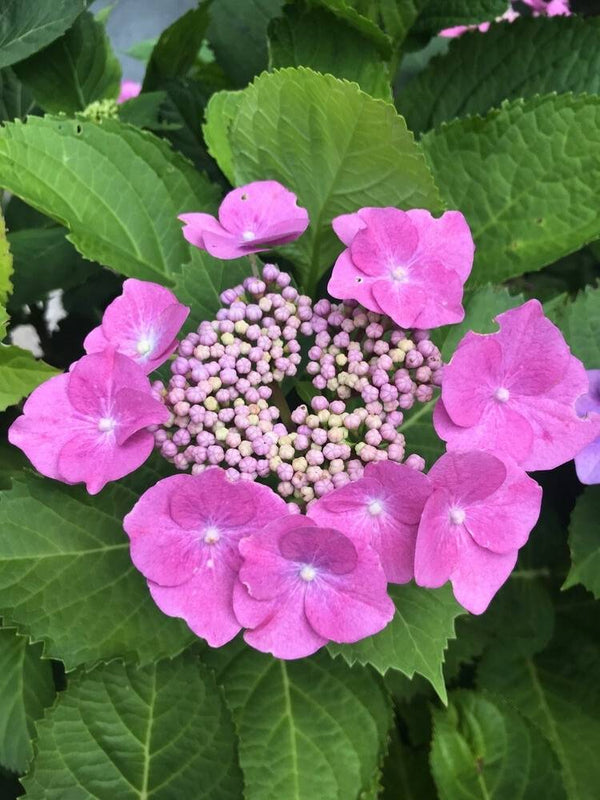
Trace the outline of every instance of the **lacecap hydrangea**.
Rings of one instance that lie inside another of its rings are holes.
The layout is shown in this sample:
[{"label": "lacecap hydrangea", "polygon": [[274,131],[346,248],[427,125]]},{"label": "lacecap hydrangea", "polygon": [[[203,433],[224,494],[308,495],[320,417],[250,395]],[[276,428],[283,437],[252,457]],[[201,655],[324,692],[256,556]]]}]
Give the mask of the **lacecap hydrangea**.
[{"label": "lacecap hydrangea", "polygon": [[[242,631],[247,645],[285,659],[308,656],[329,642],[350,643],[381,632],[395,615],[387,584],[410,582],[432,589],[450,581],[457,601],[474,614],[482,613],[509,575],[539,516],[542,491],[528,471],[553,468],[581,453],[596,453],[600,416],[585,371],[536,300],[498,315],[498,333],[464,335],[448,364],[443,364],[434,329],[464,320],[463,288],[471,269],[475,247],[465,218],[456,210],[435,218],[427,210],[363,207],[331,221],[343,247],[328,280],[329,299],[308,297],[278,265],[259,262],[255,255],[294,241],[309,227],[309,215],[289,189],[270,179],[239,187],[225,196],[217,218],[201,211],[182,214],[184,236],[192,244],[223,260],[249,257],[247,278],[223,291],[214,319],[198,320],[181,336],[190,311],[168,288],[130,278],[84,343],[86,354],[66,372],[34,390],[8,435],[43,475],[68,483],[84,482],[92,495],[140,466],[155,448],[174,471],[145,492],[124,519],[134,565],[145,577],[152,597],[163,613],[181,618],[211,646],[220,647]],[[416,408],[435,401],[434,427],[448,449],[425,473],[425,459],[411,446],[408,420]],[[578,456],[580,473],[594,477],[593,455]],[[169,362],[170,378],[146,377]]]}]

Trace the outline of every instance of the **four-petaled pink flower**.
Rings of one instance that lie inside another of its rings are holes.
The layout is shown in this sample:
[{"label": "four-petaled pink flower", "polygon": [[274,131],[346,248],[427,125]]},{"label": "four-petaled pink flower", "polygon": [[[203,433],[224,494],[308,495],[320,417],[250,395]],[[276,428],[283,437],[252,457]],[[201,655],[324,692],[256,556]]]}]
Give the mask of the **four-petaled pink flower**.
[{"label": "four-petaled pink flower", "polygon": [[403,328],[433,328],[460,321],[465,317],[462,304],[463,285],[470,273],[474,254],[474,245],[466,220],[460,212],[450,210],[437,220],[428,211],[420,209],[404,211],[394,208],[374,208],[366,207],[355,213],[338,216],[332,223],[337,235],[347,247],[336,260],[328,287],[329,293],[336,298],[356,300],[372,311],[386,314]]},{"label": "four-petaled pink flower", "polygon": [[428,474],[433,490],[425,505],[418,531],[415,555],[415,579],[418,585],[435,589],[450,579],[457,602],[471,612],[479,615],[486,609],[495,594],[508,577],[516,562],[518,549],[524,545],[539,516],[542,492],[541,487],[513,462],[481,451],[447,453],[436,462]]},{"label": "four-petaled pink flower", "polygon": [[368,464],[363,477],[324,496],[310,505],[309,514],[319,525],[340,528],[354,541],[356,537],[369,542],[379,555],[387,580],[393,583],[406,583],[414,577],[414,556],[417,531],[424,505],[431,491],[430,481],[426,475],[407,466],[389,461]]},{"label": "four-petaled pink flower", "polygon": [[85,356],[73,365],[70,372],[51,378],[36,389],[25,403],[23,415],[17,418],[9,430],[9,441],[24,451],[37,470],[46,476],[71,484],[84,482],[90,495],[98,493],[107,482],[121,478],[141,466],[153,450],[154,436],[145,428],[168,421],[169,412],[160,402],[152,397],[149,381],[141,368],[109,346],[103,353]]},{"label": "four-petaled pink flower", "polygon": [[142,87],[141,83],[130,80],[125,80],[121,82],[120,91],[117,99],[117,103],[120,104],[138,96],[140,94]]},{"label": "four-petaled pink flower", "polygon": [[145,492],[124,520],[124,527],[130,538],[132,562],[147,579],[152,597],[161,610],[168,615],[183,618],[192,630],[214,647],[222,646],[238,633],[240,625],[233,612],[232,603],[233,588],[241,561],[238,549],[240,539],[260,531],[271,519],[290,514],[290,506],[270,489],[257,483],[228,481],[224,470],[212,467],[197,475],[175,475],[162,480]]},{"label": "four-petaled pink flower", "polygon": [[101,324],[92,330],[84,341],[84,347],[87,353],[101,352],[109,345],[135,361],[148,373],[154,370],[166,361],[177,345],[176,337],[189,313],[189,308],[180,303],[170,290],[157,284],[128,278],[123,285],[123,293],[112,302],[105,310]]},{"label": "four-petaled pink flower", "polygon": [[[600,484],[600,431],[598,437],[575,455],[575,463],[577,475],[580,481],[585,484]],[[589,382],[589,391],[577,400],[576,407],[577,413],[581,416],[585,416],[590,413],[600,414],[600,369],[587,370]]]},{"label": "four-petaled pink flower", "polygon": [[183,235],[192,245],[205,250],[217,258],[228,260],[267,250],[294,241],[305,231],[309,223],[308,211],[297,205],[297,196],[276,181],[269,180],[254,182],[235,189],[227,194],[219,208],[218,219],[207,213],[185,213],[178,217],[184,222]]},{"label": "four-petaled pink flower", "polygon": [[444,369],[441,398],[434,409],[434,426],[439,436],[446,441],[449,450],[484,449],[497,454],[511,456],[527,471],[551,469],[570,460],[586,445],[600,434],[600,415],[594,414],[584,419],[577,417],[576,399],[588,391],[588,381],[584,367],[571,353],[560,331],[544,316],[541,304],[535,299],[496,317],[500,332],[484,335],[469,332],[461,341],[449,364]]},{"label": "four-petaled pink flower", "polygon": [[280,658],[293,659],[310,655],[328,642],[354,642],[381,631],[393,617],[395,608],[386,591],[386,580],[377,554],[368,543],[359,538],[352,540],[334,528],[321,528],[310,518],[293,515],[275,520],[262,531],[240,542],[240,551],[244,560],[234,592],[234,608],[237,619],[247,629],[243,637],[252,647]]}]

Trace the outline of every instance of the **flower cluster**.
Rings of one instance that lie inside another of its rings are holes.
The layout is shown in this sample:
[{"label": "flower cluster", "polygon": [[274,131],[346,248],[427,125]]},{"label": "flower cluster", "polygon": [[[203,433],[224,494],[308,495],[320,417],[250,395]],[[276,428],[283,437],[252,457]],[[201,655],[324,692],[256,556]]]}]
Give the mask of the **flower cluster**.
[{"label": "flower cluster", "polygon": [[[180,471],[146,491],[124,521],[134,564],[144,575],[156,604],[167,614],[180,617],[213,646],[221,646],[242,630],[249,645],[285,659],[307,656],[329,642],[353,642],[382,630],[395,614],[386,584],[411,581],[431,589],[451,581],[456,599],[472,613],[482,613],[509,574],[540,513],[541,488],[526,472],[553,468],[577,455],[581,480],[597,482],[600,423],[597,371],[587,374],[536,300],[499,314],[496,334],[466,334],[446,366],[426,329],[462,319],[462,290],[472,265],[474,246],[463,216],[451,210],[436,220],[427,211],[365,208],[332,220],[345,248],[335,263],[328,288],[342,302],[314,301],[293,288],[290,276],[272,264],[222,294],[222,309],[177,343],[177,336],[190,311],[165,287],[130,279],[85,341],[86,356],[35,390],[9,432],[10,441],[24,450],[40,473],[68,483],[85,482],[90,494],[139,467],[154,446]],[[224,199],[218,219],[202,213],[183,214],[184,234],[191,243],[225,259],[248,255],[293,240],[305,230],[309,218],[292,193],[272,180],[237,188]],[[414,453],[405,458],[404,415],[416,403],[429,403],[440,386],[433,424],[448,450],[425,475],[423,459]],[[171,377],[167,386],[146,376],[171,358]]]},{"label": "flower cluster", "polygon": [[[560,16],[567,16],[571,14],[569,7],[569,0],[520,0],[523,4],[530,7],[532,16],[545,16],[549,17]],[[484,22],[478,25],[464,26],[465,25],[451,27],[440,31],[438,35],[448,38],[455,38],[470,30],[477,30],[481,32],[488,32],[491,22]],[[511,22],[520,16],[519,12],[510,6],[501,17],[496,18],[496,22],[506,21]]]}]

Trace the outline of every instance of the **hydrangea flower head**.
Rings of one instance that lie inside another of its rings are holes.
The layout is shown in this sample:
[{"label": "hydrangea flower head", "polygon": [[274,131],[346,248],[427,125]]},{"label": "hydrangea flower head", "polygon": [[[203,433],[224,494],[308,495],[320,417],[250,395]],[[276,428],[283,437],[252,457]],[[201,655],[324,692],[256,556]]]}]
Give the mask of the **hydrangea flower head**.
[{"label": "hydrangea flower head", "polygon": [[[575,455],[575,465],[578,478],[583,484],[600,484],[600,432],[598,437]],[[576,411],[581,416],[586,416],[591,413],[600,415],[600,369],[587,370],[589,382],[589,389],[587,393],[579,398],[576,404]]]},{"label": "hydrangea flower head", "polygon": [[261,651],[271,653],[278,658],[293,659],[310,655],[328,642],[354,642],[382,630],[393,617],[395,608],[386,591],[386,580],[376,552],[366,542],[359,539],[352,540],[336,529],[319,526],[308,517],[293,515],[275,520],[261,532],[241,541],[240,550],[243,560],[234,594],[234,608],[237,619],[246,630],[244,637],[248,644]]},{"label": "hydrangea flower head", "polygon": [[233,612],[232,601],[233,588],[241,561],[238,550],[240,538],[259,532],[273,518],[289,515],[291,508],[268,487],[248,482],[231,483],[222,469],[210,468],[198,475],[175,475],[162,480],[145,492],[124,520],[124,527],[130,538],[131,558],[136,567],[147,579],[153,599],[165,614],[183,618],[192,630],[215,647],[225,644],[238,633],[241,627]]},{"label": "hydrangea flower head", "polygon": [[180,303],[170,290],[155,283],[131,279],[126,279],[123,285],[123,293],[108,305],[104,313],[101,325],[92,330],[84,341],[84,347],[87,353],[101,352],[110,345],[139,364],[148,373],[154,370],[166,361],[178,344],[176,337],[189,313],[189,308]]},{"label": "hydrangea flower head", "polygon": [[9,441],[24,451],[37,470],[46,476],[68,483],[84,482],[90,495],[98,493],[107,482],[121,478],[139,467],[152,452],[154,437],[146,428],[167,421],[169,411],[151,395],[149,381],[141,368],[110,346],[101,353],[85,356],[73,365],[70,372],[52,378],[39,386],[30,396],[24,406],[23,415],[17,418],[9,430]]},{"label": "hydrangea flower head", "polygon": [[418,531],[415,555],[415,579],[418,585],[435,589],[450,579],[457,602],[474,614],[482,613],[514,567],[519,547],[523,546],[538,518],[541,505],[542,488],[513,462],[481,451],[444,454],[434,465],[428,474],[432,485],[432,493],[426,502]]},{"label": "hydrangea flower head", "polygon": [[437,220],[426,210],[401,211],[395,208],[374,208],[366,207],[353,214],[341,215],[333,220],[334,231],[347,247],[336,260],[327,290],[335,297],[356,300],[372,311],[386,314],[397,324],[404,328],[433,328],[460,321],[465,317],[462,306],[463,286],[471,271],[474,252],[474,244],[466,221],[460,212],[447,212]]},{"label": "hydrangea flower head", "polygon": [[120,91],[116,102],[120,104],[136,97],[140,94],[142,87],[141,83],[130,80],[125,80],[121,82]]},{"label": "hydrangea flower head", "polygon": [[276,181],[269,180],[254,182],[235,189],[227,194],[219,207],[218,219],[207,213],[185,213],[178,217],[184,222],[183,235],[193,245],[207,251],[213,256],[222,259],[232,259],[263,251],[294,241],[305,231],[309,223],[308,211],[297,205],[297,196]]},{"label": "hydrangea flower head", "polygon": [[340,527],[353,541],[357,538],[369,542],[379,555],[387,580],[393,583],[406,583],[414,578],[414,556],[417,531],[425,503],[431,491],[431,485],[427,476],[403,464],[383,461],[368,464],[364,472],[364,477],[335,490],[310,504],[309,515],[321,526]]},{"label": "hydrangea flower head", "polygon": [[576,413],[576,399],[588,391],[588,382],[584,366],[571,353],[560,331],[545,317],[539,300],[530,300],[524,304],[501,314],[496,318],[500,328],[499,332],[485,335],[469,333],[463,338],[449,364],[445,366],[441,397],[434,411],[434,426],[439,436],[446,441],[449,450],[486,449],[499,455],[509,455],[528,471],[551,469],[571,459],[600,433],[600,415],[594,414],[582,419]]}]

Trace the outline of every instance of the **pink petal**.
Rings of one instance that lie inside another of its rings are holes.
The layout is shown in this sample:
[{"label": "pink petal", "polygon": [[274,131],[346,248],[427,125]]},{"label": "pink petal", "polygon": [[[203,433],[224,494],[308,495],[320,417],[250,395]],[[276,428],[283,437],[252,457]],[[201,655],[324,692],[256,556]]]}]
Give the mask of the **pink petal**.
[{"label": "pink petal", "polygon": [[[500,459],[490,453],[479,451],[448,453],[441,456],[432,467],[429,472],[429,477],[435,489],[445,489],[449,494],[453,503],[458,503],[467,506],[487,498],[499,489],[503,484],[507,476],[507,467]],[[520,475],[524,474],[519,470]]]},{"label": "pink petal", "polygon": [[276,181],[257,181],[235,189],[227,194],[219,208],[219,220],[224,229],[233,234],[239,235],[250,231],[253,235],[252,240],[245,242],[249,247],[254,239],[259,243],[273,242],[284,243],[296,239],[307,227],[309,221],[307,211],[297,205],[297,196]]},{"label": "pink petal", "polygon": [[8,430],[8,438],[10,443],[21,449],[40,473],[51,478],[62,480],[57,463],[60,450],[68,440],[72,438],[82,423],[73,419],[67,391],[70,376],[66,373],[51,378],[35,389],[24,405],[23,414],[16,419]]},{"label": "pink petal", "polygon": [[359,230],[366,227],[366,222],[361,219],[360,212],[340,215],[332,219],[332,226],[334,231],[340,240],[348,247]]},{"label": "pink petal", "polygon": [[323,637],[342,643],[354,642],[378,632],[384,628],[394,616],[395,606],[387,594],[385,576],[376,552],[369,545],[356,547],[358,559],[353,570],[343,573],[325,572],[307,587],[305,598],[305,614],[312,628]]},{"label": "pink petal", "polygon": [[578,397],[576,401],[576,411],[579,416],[584,416],[591,412],[600,413],[600,368],[593,370],[586,370],[589,383],[586,393]]},{"label": "pink petal", "polygon": [[90,331],[85,338],[83,344],[84,349],[87,354],[97,353],[101,352],[109,346],[109,342],[105,336],[101,324]]},{"label": "pink petal", "polygon": [[353,264],[349,250],[344,250],[336,261],[327,288],[329,294],[339,299],[355,299],[369,310],[381,313],[381,309],[372,294],[372,288],[377,279],[369,276],[362,272]]},{"label": "pink petal", "polygon": [[142,87],[141,83],[129,80],[125,80],[121,82],[119,96],[118,94],[117,103],[120,104],[138,96],[140,94]]},{"label": "pink petal", "polygon": [[128,438],[139,431],[151,425],[164,424],[169,420],[170,414],[167,408],[163,404],[148,393],[132,389],[121,389],[116,394],[113,409],[114,416],[117,420],[117,425],[115,429],[117,445],[122,446]]},{"label": "pink petal", "polygon": [[203,527],[209,524],[226,531],[246,525],[255,517],[257,504],[252,486],[243,482],[233,483],[227,479],[224,469],[210,468],[198,475],[189,475],[185,483],[181,482],[174,490],[171,496],[169,507],[171,517],[181,527],[188,530]]},{"label": "pink petal", "polygon": [[110,346],[101,353],[84,356],[72,366],[67,390],[70,402],[74,409],[84,415],[92,415],[97,418],[110,415],[110,409],[107,404],[119,390],[124,388],[136,390],[148,394],[150,393],[150,384],[143,370],[129,358],[115,351],[114,347]]},{"label": "pink petal", "polygon": [[511,394],[526,395],[539,395],[548,390],[562,379],[568,366],[570,351],[560,330],[545,317],[541,304],[534,299],[498,315],[496,319],[500,326],[500,332],[491,336],[502,348],[502,370],[504,374],[504,385],[511,390]]},{"label": "pink petal", "polygon": [[361,219],[366,222],[366,227],[357,232],[350,245],[350,252],[353,263],[365,274],[373,276],[390,274],[396,267],[404,267],[411,259],[417,247],[419,237],[416,229],[405,212],[392,208],[362,209]]},{"label": "pink petal", "polygon": [[486,610],[493,597],[506,580],[515,566],[518,554],[517,550],[502,554],[496,554],[476,544],[467,533],[462,533],[460,546],[461,557],[450,578],[456,600],[465,608],[473,614],[481,614]]},{"label": "pink petal", "polygon": [[600,483],[600,438],[597,438],[578,453],[575,457],[575,465],[578,478],[581,483],[591,485]]},{"label": "pink petal", "polygon": [[477,336],[457,349],[448,365],[444,366],[444,378],[442,386],[442,397],[445,409],[453,422],[457,425],[468,427],[478,423],[490,405],[501,406],[500,401],[495,398],[495,392],[503,386],[504,380],[502,369],[502,350],[499,343],[494,338],[487,336]]},{"label": "pink petal", "polygon": [[311,655],[327,643],[327,639],[317,634],[309,624],[304,611],[303,592],[291,593],[271,602],[253,600],[243,588],[234,591],[234,607],[236,615],[243,627],[253,627],[245,631],[244,640],[252,647],[262,652],[270,653],[277,658],[286,659],[296,659]]},{"label": "pink petal", "polygon": [[227,232],[222,227],[216,218],[210,214],[197,212],[192,212],[179,215],[178,219],[185,223],[182,231],[184,238],[191,244],[202,249],[206,249],[204,242],[204,236],[205,232],[226,236]]},{"label": "pink petal", "polygon": [[447,211],[439,218],[433,217],[429,211],[422,209],[412,209],[406,212],[409,218],[418,231],[419,241],[415,255],[415,259],[426,261],[439,261],[445,268],[457,273],[463,283],[467,280],[471,271],[475,248],[469,226],[463,214],[457,211]]},{"label": "pink petal", "polygon": [[118,446],[113,433],[100,433],[96,426],[87,431],[78,433],[63,445],[58,455],[58,472],[64,481],[72,483],[85,482],[89,494],[96,494],[110,481],[119,479],[132,472],[144,463],[152,451],[154,444],[154,437],[150,432],[140,431],[130,436],[123,445]]},{"label": "pink petal", "polygon": [[212,567],[208,567],[207,560],[191,579],[179,586],[171,587],[160,586],[150,581],[148,583],[153,599],[166,615],[183,618],[194,633],[203,638],[213,647],[221,647],[236,636],[241,627],[233,611],[233,588],[237,578],[236,571],[225,558],[215,558]]},{"label": "pink petal", "polygon": [[436,588],[442,586],[448,579],[458,564],[460,559],[456,526],[451,523],[448,512],[452,499],[449,493],[443,489],[436,489],[426,502],[418,530],[415,553],[415,580],[418,585],[430,588]]}]

